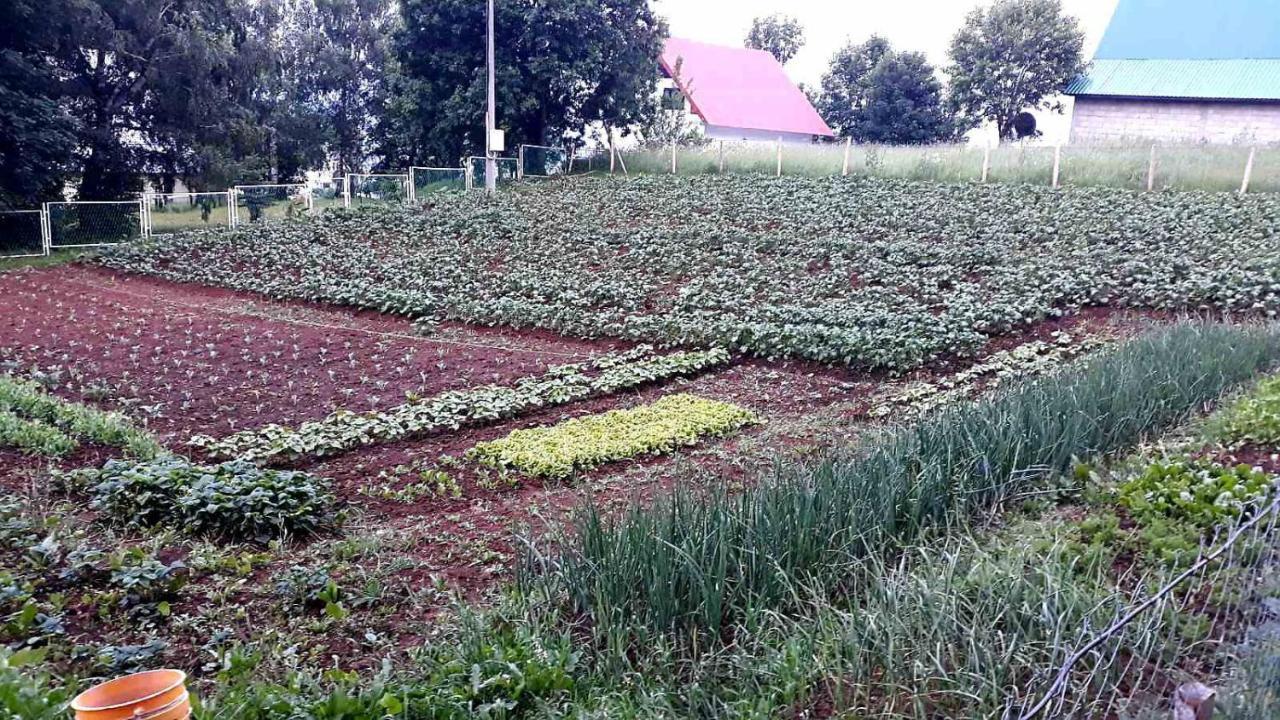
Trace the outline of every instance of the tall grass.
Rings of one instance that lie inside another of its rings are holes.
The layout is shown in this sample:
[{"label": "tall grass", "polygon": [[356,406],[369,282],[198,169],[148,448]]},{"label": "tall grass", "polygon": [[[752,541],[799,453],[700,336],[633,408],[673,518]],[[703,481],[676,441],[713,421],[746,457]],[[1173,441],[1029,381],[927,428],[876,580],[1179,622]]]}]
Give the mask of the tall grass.
[{"label": "tall grass", "polygon": [[[849,152],[849,174],[943,182],[976,182],[982,180],[985,148],[964,144],[916,146],[870,145],[854,145]],[[1240,189],[1250,148],[1246,145],[1175,144],[1157,146],[1153,189],[1232,191]],[[1151,144],[1131,143],[1107,146],[1063,145],[1058,180],[1064,186],[1102,186],[1141,190],[1147,187],[1151,156]],[[777,147],[769,143],[714,143],[698,146],[676,148],[676,172],[683,175],[726,173],[775,175],[777,171]],[[1051,185],[1055,151],[1051,145],[1010,143],[989,150],[987,182]],[[838,144],[783,145],[782,174],[820,177],[843,174],[845,146]],[[671,147],[630,150],[620,152],[628,174],[671,174]],[[1250,188],[1254,192],[1280,192],[1280,148],[1260,147],[1256,153]],[[575,161],[575,172],[608,172],[608,154]],[[624,172],[620,164],[614,171]]]},{"label": "tall grass", "polygon": [[1188,322],[1149,333],[1061,375],[1016,386],[987,400],[955,406],[909,426],[893,430],[807,468],[780,469],[774,479],[737,494],[721,490],[704,497],[679,491],[656,507],[636,509],[610,522],[588,507],[562,549],[545,557],[531,552],[520,576],[525,589],[563,593],[574,612],[588,618],[596,627],[675,631],[692,638],[715,638],[728,624],[746,622],[763,612],[795,609],[809,591],[834,592],[850,580],[851,569],[863,558],[993,505],[1044,477],[1070,469],[1076,459],[1110,454],[1134,445],[1147,434],[1178,424],[1192,411],[1280,360],[1280,331],[1273,327]]}]

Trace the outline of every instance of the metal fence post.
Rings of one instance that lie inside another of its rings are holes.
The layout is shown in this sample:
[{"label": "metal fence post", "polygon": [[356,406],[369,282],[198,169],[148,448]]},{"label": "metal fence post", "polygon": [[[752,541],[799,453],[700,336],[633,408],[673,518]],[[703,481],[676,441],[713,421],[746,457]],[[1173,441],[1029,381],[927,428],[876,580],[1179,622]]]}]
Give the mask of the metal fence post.
[{"label": "metal fence post", "polygon": [[43,251],[43,255],[47,256],[51,255],[52,246],[51,227],[49,208],[49,203],[44,203],[41,210],[41,230]]},{"label": "metal fence post", "polygon": [[524,175],[524,163],[525,145],[518,145],[518,156],[517,177],[517,181],[523,181]]},{"label": "metal fence post", "polygon": [[149,225],[147,217],[148,205],[145,196],[137,202],[139,202],[140,222],[140,237],[144,239],[149,237]]}]

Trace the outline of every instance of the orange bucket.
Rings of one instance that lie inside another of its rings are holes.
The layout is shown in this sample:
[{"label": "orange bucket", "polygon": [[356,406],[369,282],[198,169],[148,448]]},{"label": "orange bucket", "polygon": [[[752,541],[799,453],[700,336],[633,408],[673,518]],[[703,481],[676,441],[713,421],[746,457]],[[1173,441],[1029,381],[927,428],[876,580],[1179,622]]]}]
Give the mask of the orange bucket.
[{"label": "orange bucket", "polygon": [[77,720],[184,720],[191,715],[190,696],[185,686],[186,674],[178,670],[155,670],[124,676],[93,687],[78,695],[71,704]]}]

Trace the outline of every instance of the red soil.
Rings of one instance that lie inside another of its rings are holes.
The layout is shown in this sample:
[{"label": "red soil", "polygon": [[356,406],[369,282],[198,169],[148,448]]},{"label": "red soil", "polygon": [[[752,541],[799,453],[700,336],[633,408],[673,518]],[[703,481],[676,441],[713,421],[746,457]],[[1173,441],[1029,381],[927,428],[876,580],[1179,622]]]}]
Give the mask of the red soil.
[{"label": "red soil", "polygon": [[[550,364],[579,361],[627,344],[571,340],[545,332],[443,325],[433,337],[418,337],[404,318],[305,303],[272,301],[259,296],[121,274],[87,265],[0,274],[0,296],[6,297],[6,311],[0,319],[0,370],[51,375],[53,391],[79,401],[119,409],[148,427],[177,452],[194,433],[218,436],[271,423],[291,425],[323,417],[335,409],[382,409],[402,403],[407,392],[422,396],[540,373]],[[513,534],[527,527],[535,533],[560,524],[588,494],[606,509],[651,500],[681,479],[700,475],[745,482],[772,458],[736,452],[758,429],[691,453],[612,464],[562,486],[522,479],[497,486],[469,467],[447,469],[462,485],[463,496],[402,502],[372,497],[367,491],[383,484],[400,489],[415,478],[379,479],[379,473],[417,461],[429,467],[442,455],[460,456],[477,442],[501,436],[514,429],[649,401],[679,389],[751,407],[771,424],[767,443],[790,454],[833,444],[832,429],[798,421],[836,406],[858,410],[886,379],[884,375],[803,363],[747,360],[700,377],[547,410],[501,424],[370,447],[330,459],[302,462],[298,466],[334,480],[336,493],[353,510],[349,533],[385,531],[395,536],[391,595],[419,592],[439,577],[469,596],[479,594],[509,570],[518,544]],[[1046,336],[1053,330],[1092,331],[1117,319],[1106,311],[1091,312],[1034,327],[1017,340]],[[0,484],[15,489],[32,481],[43,461],[0,453]],[[258,571],[236,600],[247,603],[269,600],[271,567]],[[63,468],[99,464],[110,452],[89,448],[59,463]],[[402,616],[396,624],[397,644],[412,644],[426,626]],[[922,378],[953,371],[973,360],[945,359],[916,375]],[[178,610],[198,613],[199,597],[183,600]],[[677,463],[691,463],[695,473],[668,471]],[[1010,347],[1015,339],[1001,339],[991,349]]]}]

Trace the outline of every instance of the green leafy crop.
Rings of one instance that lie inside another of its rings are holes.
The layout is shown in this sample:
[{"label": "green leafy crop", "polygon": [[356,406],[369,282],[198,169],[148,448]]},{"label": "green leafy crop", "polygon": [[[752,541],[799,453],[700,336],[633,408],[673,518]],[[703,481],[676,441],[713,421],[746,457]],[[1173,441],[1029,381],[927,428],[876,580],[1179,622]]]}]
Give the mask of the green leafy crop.
[{"label": "green leafy crop", "polygon": [[1271,194],[1143,193],[1114,189],[920,183],[886,179],[702,176],[589,179],[532,187],[491,200],[474,195],[435,196],[424,210],[385,208],[328,214],[313,221],[181,235],[111,250],[101,261],[118,269],[290,298],[344,304],[427,319],[539,328],[584,337],[614,337],[681,346],[715,346],[765,357],[796,357],[831,363],[904,370],[946,354],[974,354],[989,338],[1089,306],[1230,310],[1273,314],[1280,310],[1280,245],[1280,197]]},{"label": "green leafy crop", "polygon": [[1259,469],[1245,465],[1225,466],[1210,461],[1178,459],[1154,462],[1140,474],[1124,483],[1119,489],[1119,502],[1141,521],[1163,519],[1187,522],[1206,529],[1242,516],[1263,503],[1274,489],[1275,479]]},{"label": "green leafy crop", "polygon": [[650,405],[567,420],[554,426],[517,430],[498,440],[478,444],[467,453],[467,457],[489,466],[502,469],[515,469],[536,477],[563,479],[578,471],[591,469],[605,463],[645,455],[658,455],[668,453],[680,447],[693,445],[706,437],[724,436],[746,425],[761,422],[755,414],[738,406],[685,394],[666,396]]},{"label": "green leafy crop", "polygon": [[100,469],[79,470],[63,476],[68,485],[88,488],[93,507],[120,523],[139,526],[169,525],[186,532],[229,539],[265,541],[283,533],[304,534],[317,531],[332,519],[332,497],[327,482],[304,472],[264,469],[243,460],[203,467],[178,456],[164,456],[151,461],[136,462],[111,460]]}]

